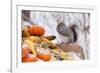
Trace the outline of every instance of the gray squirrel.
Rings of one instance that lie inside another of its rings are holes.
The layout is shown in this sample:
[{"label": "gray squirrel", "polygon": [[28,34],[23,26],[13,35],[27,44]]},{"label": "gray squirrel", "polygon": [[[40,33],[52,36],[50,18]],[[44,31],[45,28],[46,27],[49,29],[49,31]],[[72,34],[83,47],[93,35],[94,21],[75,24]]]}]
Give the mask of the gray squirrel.
[{"label": "gray squirrel", "polygon": [[[63,23],[59,23],[57,27],[57,31],[61,37],[61,39],[63,39],[61,44],[57,44],[58,47],[64,51],[68,52],[72,51],[76,53],[78,57],[79,56],[81,59],[85,59],[85,58],[82,47],[78,45],[73,44],[77,41],[78,36],[76,30],[76,29],[78,26],[74,24],[69,27],[68,27]],[[66,48],[67,48],[67,49],[66,50]]]},{"label": "gray squirrel", "polygon": [[62,23],[59,23],[57,27],[57,31],[62,38],[61,39],[65,40],[61,42],[69,43],[72,43],[76,41],[77,39],[77,34],[75,28],[76,30],[77,25],[74,24],[69,27],[67,27],[64,23],[60,22]]}]

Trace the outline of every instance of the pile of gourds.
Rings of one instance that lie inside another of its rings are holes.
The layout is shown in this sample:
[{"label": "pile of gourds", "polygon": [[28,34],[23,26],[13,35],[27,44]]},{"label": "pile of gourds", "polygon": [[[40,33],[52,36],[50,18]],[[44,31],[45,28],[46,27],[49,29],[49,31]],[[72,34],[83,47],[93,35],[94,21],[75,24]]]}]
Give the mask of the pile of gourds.
[{"label": "pile of gourds", "polygon": [[33,25],[31,26],[24,26],[22,29],[22,62],[26,62],[24,63],[28,62],[32,62],[43,61],[49,61],[60,60],[64,60],[69,59],[69,57],[68,53],[65,52],[59,49],[56,44],[55,44],[51,41],[57,38],[54,36],[44,36],[45,32],[46,32],[44,28],[38,25]]}]

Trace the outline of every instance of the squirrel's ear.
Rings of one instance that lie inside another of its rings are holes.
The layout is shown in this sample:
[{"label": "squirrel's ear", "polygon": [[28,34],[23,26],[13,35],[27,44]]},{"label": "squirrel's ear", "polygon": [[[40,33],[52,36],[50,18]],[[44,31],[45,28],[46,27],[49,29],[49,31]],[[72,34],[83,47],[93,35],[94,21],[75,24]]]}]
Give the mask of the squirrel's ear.
[{"label": "squirrel's ear", "polygon": [[74,29],[78,27],[76,24],[74,24],[69,27],[73,29]]}]

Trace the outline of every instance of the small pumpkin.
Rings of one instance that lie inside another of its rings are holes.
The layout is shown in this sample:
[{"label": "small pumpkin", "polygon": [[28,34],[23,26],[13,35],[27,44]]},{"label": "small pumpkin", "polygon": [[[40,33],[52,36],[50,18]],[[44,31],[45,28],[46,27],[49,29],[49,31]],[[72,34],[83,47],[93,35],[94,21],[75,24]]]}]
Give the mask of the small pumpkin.
[{"label": "small pumpkin", "polygon": [[51,55],[48,51],[48,50],[43,49],[39,49],[38,54],[37,52],[37,57],[45,61],[50,61],[51,59]]},{"label": "small pumpkin", "polygon": [[38,58],[36,57],[24,57],[26,58],[22,58],[22,62],[34,62],[38,61]]},{"label": "small pumpkin", "polygon": [[45,61],[50,61],[51,57],[51,55],[49,54],[48,54],[41,53],[37,54],[37,57]]},{"label": "small pumpkin", "polygon": [[29,50],[26,48],[22,48],[22,58],[26,57],[29,53]]},{"label": "small pumpkin", "polygon": [[41,36],[45,34],[45,29],[42,27],[38,25],[34,25],[30,27],[28,31],[29,31],[30,35],[37,36]]}]

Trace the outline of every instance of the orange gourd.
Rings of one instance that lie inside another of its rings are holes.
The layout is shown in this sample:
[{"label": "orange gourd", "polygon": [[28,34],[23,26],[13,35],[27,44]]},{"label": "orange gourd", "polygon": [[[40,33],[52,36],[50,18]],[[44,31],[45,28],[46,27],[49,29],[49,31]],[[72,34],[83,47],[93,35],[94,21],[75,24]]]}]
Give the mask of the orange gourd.
[{"label": "orange gourd", "polygon": [[22,62],[34,62],[38,61],[38,58],[36,57],[24,57],[26,58],[22,58]]},{"label": "orange gourd", "polygon": [[22,48],[22,58],[26,57],[29,53],[29,50],[26,48]]},{"label": "orange gourd", "polygon": [[37,57],[45,61],[50,61],[51,57],[51,55],[49,54],[39,53],[38,52]]},{"label": "orange gourd", "polygon": [[38,25],[34,25],[30,27],[29,30],[29,34],[35,36],[41,36],[45,34],[45,29],[42,27]]}]

